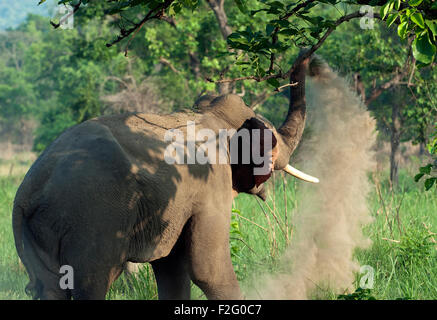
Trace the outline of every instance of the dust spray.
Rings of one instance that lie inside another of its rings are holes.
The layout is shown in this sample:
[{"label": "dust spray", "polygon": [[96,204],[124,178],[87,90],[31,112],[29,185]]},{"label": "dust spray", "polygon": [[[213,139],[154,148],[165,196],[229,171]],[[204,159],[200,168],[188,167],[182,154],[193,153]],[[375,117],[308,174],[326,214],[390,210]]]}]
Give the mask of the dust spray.
[{"label": "dust spray", "polygon": [[315,70],[309,70],[317,74],[308,80],[307,90],[308,120],[307,124],[312,130],[311,138],[303,142],[300,155],[305,160],[300,166],[303,170],[321,179],[319,184],[302,183],[300,203],[294,216],[294,237],[290,246],[284,253],[281,263],[282,269],[288,272],[267,276],[256,285],[253,294],[247,294],[248,298],[263,299],[306,299],[319,296],[325,288],[340,294],[353,288],[356,273],[361,268],[353,256],[355,248],[369,246],[371,241],[363,235],[362,227],[372,221],[367,207],[366,198],[369,188],[367,173],[375,168],[374,155],[371,149],[375,141],[375,123],[358,98],[351,90],[347,81],[339,76],[324,63],[319,61]]}]

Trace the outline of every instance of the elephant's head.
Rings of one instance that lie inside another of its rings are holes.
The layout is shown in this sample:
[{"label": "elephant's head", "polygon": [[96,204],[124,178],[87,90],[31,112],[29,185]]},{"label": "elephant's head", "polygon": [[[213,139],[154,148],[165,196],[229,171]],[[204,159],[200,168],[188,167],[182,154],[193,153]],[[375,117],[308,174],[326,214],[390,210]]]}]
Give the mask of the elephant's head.
[{"label": "elephant's head", "polygon": [[[269,156],[269,166],[270,170],[264,174],[255,175],[254,170],[257,166],[251,159],[250,164],[242,164],[239,160],[237,164],[231,164],[232,169],[233,189],[238,193],[243,192],[257,195],[265,201],[265,196],[263,184],[271,175],[273,170],[282,170],[300,179],[311,182],[317,183],[318,179],[310,176],[294,168],[289,164],[289,160],[293,152],[296,148],[302,136],[305,124],[306,112],[305,87],[305,77],[308,67],[311,58],[307,58],[297,67],[290,77],[290,82],[297,83],[296,85],[290,87],[290,100],[288,113],[282,125],[277,129],[267,120],[261,116],[255,114],[253,110],[248,107],[238,95],[231,94],[219,96],[209,95],[205,95],[199,98],[194,104],[194,108],[203,113],[212,113],[217,117],[226,121],[230,126],[238,131],[246,128],[249,132],[251,137],[250,142],[250,149],[257,148],[263,157],[266,152]],[[266,148],[262,145],[263,137],[262,132],[266,132],[265,129],[270,130],[272,137],[272,145]],[[260,143],[254,145],[252,137],[254,129],[261,129],[261,139],[254,139]]]}]

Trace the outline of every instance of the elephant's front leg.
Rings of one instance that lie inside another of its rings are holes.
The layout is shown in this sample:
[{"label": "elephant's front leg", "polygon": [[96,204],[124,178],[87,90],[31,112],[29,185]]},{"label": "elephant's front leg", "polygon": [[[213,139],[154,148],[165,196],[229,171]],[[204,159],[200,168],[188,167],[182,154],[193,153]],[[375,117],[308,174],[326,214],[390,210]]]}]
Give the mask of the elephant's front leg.
[{"label": "elephant's front leg", "polygon": [[228,213],[222,213],[212,214],[211,211],[195,214],[191,219],[189,229],[189,266],[190,275],[193,282],[204,292],[208,299],[242,299],[243,297],[231,262],[229,240],[230,212],[230,208]]}]

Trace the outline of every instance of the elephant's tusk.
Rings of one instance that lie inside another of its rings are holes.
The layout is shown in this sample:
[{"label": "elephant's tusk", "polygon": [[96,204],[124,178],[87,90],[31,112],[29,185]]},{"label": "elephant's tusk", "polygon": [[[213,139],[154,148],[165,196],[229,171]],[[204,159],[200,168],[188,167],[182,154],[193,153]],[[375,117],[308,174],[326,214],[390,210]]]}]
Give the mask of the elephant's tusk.
[{"label": "elephant's tusk", "polygon": [[319,179],[311,176],[302,172],[295,168],[290,165],[287,165],[283,170],[287,173],[300,179],[305,181],[315,183],[319,183]]}]

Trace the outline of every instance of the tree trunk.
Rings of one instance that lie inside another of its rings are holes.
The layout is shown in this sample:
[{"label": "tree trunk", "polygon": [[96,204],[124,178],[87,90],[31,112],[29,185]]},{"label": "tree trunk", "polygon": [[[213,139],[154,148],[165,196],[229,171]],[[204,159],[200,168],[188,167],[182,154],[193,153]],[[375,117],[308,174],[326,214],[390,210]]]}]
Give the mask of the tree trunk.
[{"label": "tree trunk", "polygon": [[221,32],[224,39],[226,40],[228,36],[232,33],[232,30],[228,24],[228,19],[226,13],[224,9],[224,0],[206,0],[213,11],[216,17],[217,21],[219,25],[220,32]]},{"label": "tree trunk", "polygon": [[233,89],[233,84],[230,82],[225,82],[223,83],[219,83],[217,87],[217,89],[220,95],[232,93]]},{"label": "tree trunk", "polygon": [[422,140],[419,145],[419,155],[422,156],[425,154],[426,146],[424,142]]},{"label": "tree trunk", "polygon": [[[228,19],[224,7],[224,0],[207,0],[207,2],[214,13],[219,26],[219,28],[224,40],[226,41],[228,37],[232,32],[231,28],[228,24]],[[230,82],[225,83],[219,83],[217,87],[219,94],[225,94],[232,93],[234,89],[234,84]]]},{"label": "tree trunk", "polygon": [[393,188],[397,187],[398,183],[398,170],[400,155],[400,147],[399,149],[400,143],[401,128],[400,109],[400,104],[399,106],[400,101],[395,101],[392,105],[392,111],[391,118],[392,116],[391,131],[391,143],[390,166],[390,180]]}]

